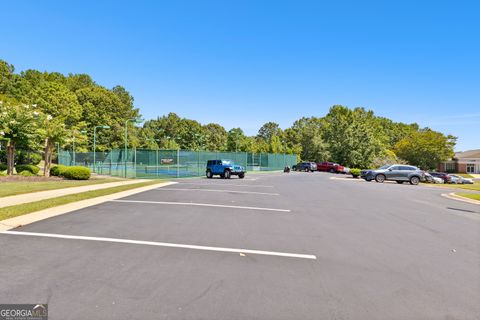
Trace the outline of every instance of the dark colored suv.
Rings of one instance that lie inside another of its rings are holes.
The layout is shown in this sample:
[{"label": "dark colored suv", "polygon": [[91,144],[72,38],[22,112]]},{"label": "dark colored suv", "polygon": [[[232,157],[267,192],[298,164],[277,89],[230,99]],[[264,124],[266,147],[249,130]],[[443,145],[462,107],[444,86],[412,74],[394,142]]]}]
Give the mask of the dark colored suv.
[{"label": "dark colored suv", "polygon": [[206,170],[206,177],[211,179],[214,175],[218,175],[222,178],[229,179],[233,175],[237,175],[242,180],[245,176],[245,168],[242,166],[234,164],[231,160],[208,160]]},{"label": "dark colored suv", "polygon": [[362,171],[362,177],[367,181],[375,180],[377,182],[382,183],[387,180],[395,181],[400,184],[406,182],[410,182],[410,184],[415,185],[419,184],[421,181],[425,181],[425,175],[423,171],[416,167],[408,165],[397,164],[393,165],[386,165],[376,170],[366,170]]},{"label": "dark colored suv", "polygon": [[314,162],[300,162],[292,167],[293,170],[296,171],[301,171],[310,172],[317,171],[317,164]]}]

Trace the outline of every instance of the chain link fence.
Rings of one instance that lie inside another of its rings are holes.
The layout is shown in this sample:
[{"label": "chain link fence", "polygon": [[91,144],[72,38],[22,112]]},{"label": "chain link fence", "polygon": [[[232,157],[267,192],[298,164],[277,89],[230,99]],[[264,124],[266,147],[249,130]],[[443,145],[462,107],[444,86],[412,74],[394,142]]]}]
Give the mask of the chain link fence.
[{"label": "chain link fence", "polygon": [[122,177],[135,178],[195,177],[204,175],[207,161],[218,159],[230,160],[237,164],[244,166],[249,171],[264,171],[281,170],[286,166],[291,166],[297,163],[297,155],[287,154],[253,153],[241,152],[220,152],[177,150],[159,150],[129,149],[125,154],[125,150],[113,150],[106,152],[100,152],[74,153],[70,151],[60,151],[59,160],[59,164],[70,166],[84,166],[99,174]]}]

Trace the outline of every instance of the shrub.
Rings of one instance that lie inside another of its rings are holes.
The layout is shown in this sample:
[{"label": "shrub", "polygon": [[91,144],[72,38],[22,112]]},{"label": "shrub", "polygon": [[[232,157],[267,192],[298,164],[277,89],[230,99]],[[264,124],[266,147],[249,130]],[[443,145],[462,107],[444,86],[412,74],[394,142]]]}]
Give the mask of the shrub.
[{"label": "shrub", "polygon": [[50,175],[53,176],[63,176],[65,171],[68,167],[63,165],[54,165],[50,170]]},{"label": "shrub", "polygon": [[5,172],[0,172],[0,177],[5,176],[7,176],[7,173]]},{"label": "shrub", "polygon": [[23,170],[25,171],[21,171],[19,174],[20,176],[29,177],[34,176],[36,175],[31,172],[27,170]]},{"label": "shrub", "polygon": [[90,171],[88,168],[79,166],[74,166],[70,167],[67,167],[65,171],[63,172],[63,176],[68,179],[77,180],[88,180],[90,177]]},{"label": "shrub", "polygon": [[356,168],[352,168],[351,170],[350,168],[350,173],[354,178],[358,178],[359,177],[361,173],[361,169]]},{"label": "shrub", "polygon": [[38,165],[42,159],[42,155],[38,153],[30,151],[17,150],[16,155],[16,163],[19,164],[27,164]]},{"label": "shrub", "polygon": [[17,165],[15,168],[18,174],[22,173],[20,172],[28,171],[34,175],[38,173],[40,169],[36,166],[32,165]]},{"label": "shrub", "polygon": [[7,165],[5,164],[0,163],[0,172],[4,171],[8,169]]}]

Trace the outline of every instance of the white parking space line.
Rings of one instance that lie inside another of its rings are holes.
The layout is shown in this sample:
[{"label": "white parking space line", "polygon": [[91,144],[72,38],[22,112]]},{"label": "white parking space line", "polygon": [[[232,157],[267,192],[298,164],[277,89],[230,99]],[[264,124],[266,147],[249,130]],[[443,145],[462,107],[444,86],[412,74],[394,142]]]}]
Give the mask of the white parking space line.
[{"label": "white parking space line", "polygon": [[266,211],[285,212],[291,212],[291,210],[287,209],[268,208],[260,207],[237,206],[229,205],[212,204],[204,203],[177,202],[155,201],[131,200],[112,200],[108,202],[138,203],[150,204],[167,205],[171,205],[194,206],[212,207],[227,208],[238,209],[251,210]]},{"label": "white parking space line", "polygon": [[316,260],[316,255],[300,254],[283,252],[256,250],[244,249],[217,247],[194,245],[159,242],[134,240],[112,238],[96,237],[80,236],[57,234],[41,233],[14,231],[5,231],[0,234],[19,235],[24,236],[39,237],[65,239],[91,241],[130,244],[175,248],[177,248],[210,251],[246,254],[251,254],[295,258]]},{"label": "white parking space line", "polygon": [[211,192],[229,193],[246,194],[266,195],[270,196],[279,196],[279,194],[277,193],[267,193],[261,192],[245,191],[227,190],[211,189],[191,188],[158,188],[153,190],[164,191],[190,191]]},{"label": "white parking space line", "polygon": [[196,183],[182,182],[177,183],[180,185],[192,185],[207,186],[211,185],[222,186],[226,186],[245,187],[255,187],[268,188],[272,188],[275,186],[269,185],[253,185],[243,184],[215,183],[207,183],[209,182],[203,183]]}]

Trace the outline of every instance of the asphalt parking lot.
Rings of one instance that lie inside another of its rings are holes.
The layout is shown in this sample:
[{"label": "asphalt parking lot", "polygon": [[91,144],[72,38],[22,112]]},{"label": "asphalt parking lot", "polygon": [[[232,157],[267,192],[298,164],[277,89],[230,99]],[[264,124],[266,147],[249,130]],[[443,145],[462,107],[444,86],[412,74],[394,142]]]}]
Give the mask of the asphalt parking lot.
[{"label": "asphalt parking lot", "polygon": [[446,190],[407,185],[365,183],[333,178],[329,173],[251,174],[245,179],[180,179],[176,184],[87,208],[25,226],[0,235],[0,303],[49,303],[49,319],[480,319],[480,206],[443,198],[439,195]]}]

